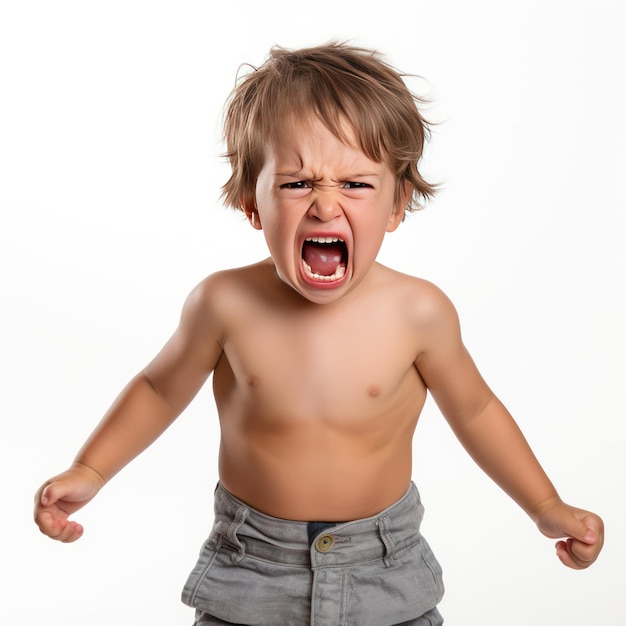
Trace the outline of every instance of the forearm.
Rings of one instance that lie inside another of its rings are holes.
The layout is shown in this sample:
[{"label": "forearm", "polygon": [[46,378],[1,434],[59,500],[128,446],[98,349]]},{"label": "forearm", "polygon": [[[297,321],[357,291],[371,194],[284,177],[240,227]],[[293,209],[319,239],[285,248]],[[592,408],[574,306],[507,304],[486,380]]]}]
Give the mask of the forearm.
[{"label": "forearm", "polygon": [[129,383],[116,400],[77,455],[75,462],[88,466],[99,474],[106,483],[120,470],[158,438],[179,414],[158,395],[144,374],[139,374]]},{"label": "forearm", "polygon": [[542,468],[512,416],[494,395],[484,408],[475,417],[458,423],[451,421],[451,425],[461,443],[479,466],[524,510],[533,518],[539,506],[553,499],[559,499],[557,491]]}]

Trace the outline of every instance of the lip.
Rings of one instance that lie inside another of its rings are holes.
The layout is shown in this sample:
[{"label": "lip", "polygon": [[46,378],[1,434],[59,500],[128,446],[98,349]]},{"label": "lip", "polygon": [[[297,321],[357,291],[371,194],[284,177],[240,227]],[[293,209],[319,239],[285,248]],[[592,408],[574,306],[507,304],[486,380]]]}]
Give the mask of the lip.
[{"label": "lip", "polygon": [[[300,257],[299,270],[302,281],[308,286],[322,290],[335,289],[341,286],[349,279],[351,272],[351,257],[352,259],[351,247],[349,238],[346,234],[338,232],[329,232],[317,231],[315,232],[309,232],[302,236],[299,243],[298,253]],[[338,279],[331,281],[326,280],[322,281],[315,280],[306,273],[304,267],[304,261],[302,257],[302,251],[304,244],[307,239],[314,237],[328,237],[341,239],[346,246],[347,256],[346,268],[344,274]]]}]

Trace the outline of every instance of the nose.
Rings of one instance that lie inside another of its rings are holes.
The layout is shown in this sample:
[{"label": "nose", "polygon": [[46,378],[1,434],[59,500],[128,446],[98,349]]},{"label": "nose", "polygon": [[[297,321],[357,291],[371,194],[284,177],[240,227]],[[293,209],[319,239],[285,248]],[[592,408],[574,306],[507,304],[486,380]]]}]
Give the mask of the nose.
[{"label": "nose", "polygon": [[308,211],[309,216],[323,222],[329,222],[338,217],[343,213],[337,188],[330,186],[316,185]]}]

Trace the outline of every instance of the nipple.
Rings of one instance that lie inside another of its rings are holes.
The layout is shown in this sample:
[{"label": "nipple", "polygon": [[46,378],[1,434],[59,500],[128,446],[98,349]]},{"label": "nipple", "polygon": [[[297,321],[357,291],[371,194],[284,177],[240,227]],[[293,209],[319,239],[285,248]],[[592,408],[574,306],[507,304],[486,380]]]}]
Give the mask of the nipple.
[{"label": "nipple", "polygon": [[381,392],[379,387],[375,385],[371,385],[368,389],[368,395],[371,397],[375,398],[379,396]]}]

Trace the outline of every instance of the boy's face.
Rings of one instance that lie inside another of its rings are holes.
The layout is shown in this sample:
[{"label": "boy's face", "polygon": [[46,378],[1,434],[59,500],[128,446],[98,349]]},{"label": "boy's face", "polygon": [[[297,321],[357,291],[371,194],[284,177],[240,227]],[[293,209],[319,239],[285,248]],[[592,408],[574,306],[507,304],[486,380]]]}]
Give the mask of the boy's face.
[{"label": "boy's face", "polygon": [[274,144],[268,147],[264,164],[257,179],[255,200],[244,202],[248,217],[255,208],[258,214],[253,223],[255,227],[262,228],[279,277],[305,298],[316,303],[327,303],[335,301],[352,291],[367,277],[381,246],[385,233],[394,230],[401,221],[409,194],[395,201],[396,180],[387,164],[372,161],[359,149],[343,143],[317,119],[311,122],[287,125]]}]

